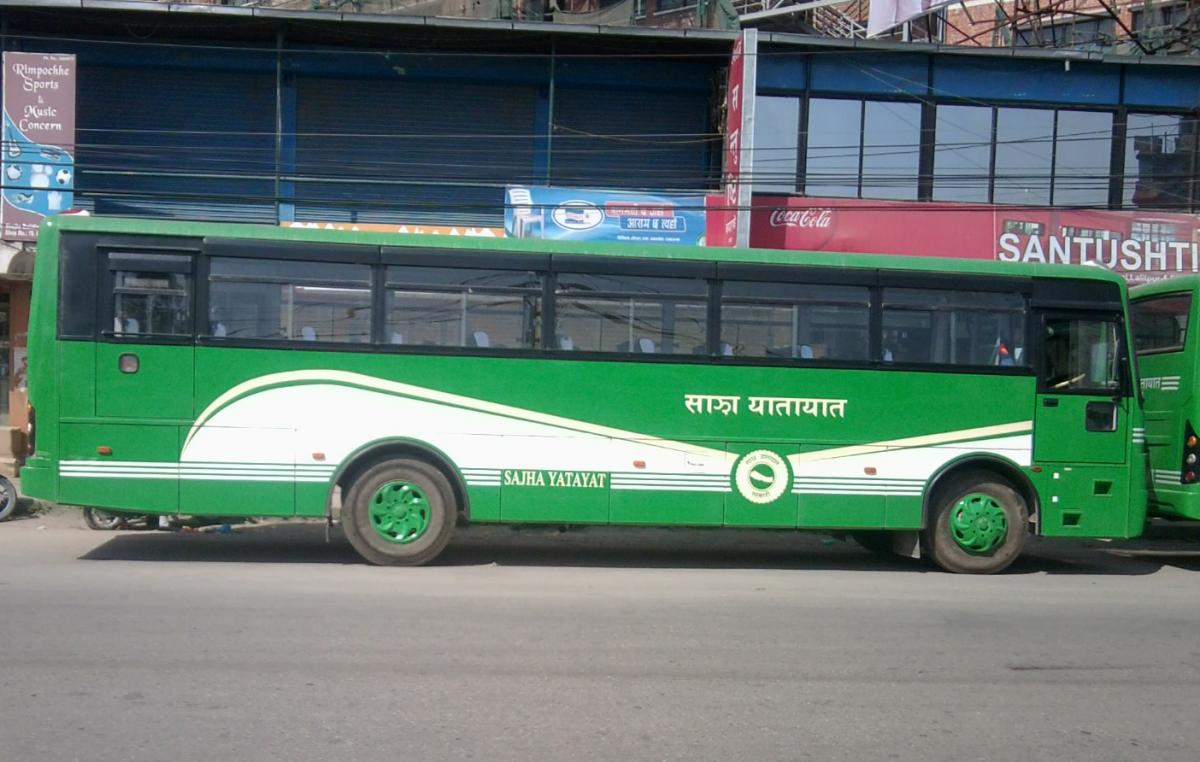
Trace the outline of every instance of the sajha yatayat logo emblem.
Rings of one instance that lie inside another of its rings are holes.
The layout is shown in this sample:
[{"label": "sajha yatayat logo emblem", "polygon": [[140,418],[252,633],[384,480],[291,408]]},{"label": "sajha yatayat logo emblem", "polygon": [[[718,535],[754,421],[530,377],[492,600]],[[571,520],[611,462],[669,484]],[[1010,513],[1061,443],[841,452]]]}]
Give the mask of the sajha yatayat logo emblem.
[{"label": "sajha yatayat logo emblem", "polygon": [[766,450],[756,450],[745,455],[738,463],[734,471],[734,483],[739,493],[747,500],[756,504],[768,504],[778,499],[789,489],[790,475],[786,460],[772,451]]}]

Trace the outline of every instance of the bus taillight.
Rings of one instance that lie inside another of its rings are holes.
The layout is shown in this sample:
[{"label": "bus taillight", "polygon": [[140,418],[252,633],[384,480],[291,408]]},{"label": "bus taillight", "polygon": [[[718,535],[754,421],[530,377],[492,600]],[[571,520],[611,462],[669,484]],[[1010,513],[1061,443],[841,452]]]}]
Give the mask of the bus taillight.
[{"label": "bus taillight", "polygon": [[35,425],[36,415],[35,408],[31,405],[27,405],[27,416],[28,417],[26,446],[25,448],[27,456],[33,456],[36,451],[35,443],[36,431]]},{"label": "bus taillight", "polygon": [[1190,422],[1185,422],[1185,435],[1183,453],[1183,459],[1181,471],[1181,483],[1190,484],[1197,482],[1197,462],[1200,458],[1200,438],[1196,434]]}]

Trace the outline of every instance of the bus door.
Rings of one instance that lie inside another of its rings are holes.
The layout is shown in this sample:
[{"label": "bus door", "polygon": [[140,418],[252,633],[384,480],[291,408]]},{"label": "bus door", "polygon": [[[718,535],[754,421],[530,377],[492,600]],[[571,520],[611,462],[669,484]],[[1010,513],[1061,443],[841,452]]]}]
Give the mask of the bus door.
[{"label": "bus door", "polygon": [[1038,388],[1034,415],[1033,460],[1048,471],[1049,499],[1042,507],[1042,531],[1046,534],[1122,534],[1129,486],[1126,468],[1113,468],[1126,462],[1130,436],[1131,398],[1122,318],[1115,313],[1056,311],[1042,313],[1040,323],[1041,339]]},{"label": "bus door", "polygon": [[101,321],[101,341],[97,349],[96,400],[97,416],[144,420],[176,420],[190,423],[194,416],[193,403],[194,380],[193,315],[194,290],[193,257],[183,253],[158,253],[110,251],[107,258],[107,276],[111,287],[106,290],[111,299],[107,318]]},{"label": "bus door", "polygon": [[[178,481],[162,476],[172,472],[180,454],[181,438],[193,418],[194,352],[193,346],[194,260],[188,251],[119,249],[102,250],[98,274],[98,340],[95,346],[95,423],[63,426],[64,444],[71,449],[68,459],[98,461],[95,469],[113,471],[92,487],[113,493],[100,504],[135,507],[149,511],[173,512],[178,509]],[[114,476],[125,463],[138,464],[127,467],[121,478]]]}]

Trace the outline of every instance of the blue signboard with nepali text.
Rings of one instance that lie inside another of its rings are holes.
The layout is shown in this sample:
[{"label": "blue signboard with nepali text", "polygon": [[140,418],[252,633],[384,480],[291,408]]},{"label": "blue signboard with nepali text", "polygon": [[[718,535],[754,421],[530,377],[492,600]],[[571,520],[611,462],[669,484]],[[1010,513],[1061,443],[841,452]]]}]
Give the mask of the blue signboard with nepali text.
[{"label": "blue signboard with nepali text", "polygon": [[705,245],[704,196],[666,195],[583,189],[530,186],[507,186],[506,193],[505,232],[508,237],[554,240],[576,240]]}]

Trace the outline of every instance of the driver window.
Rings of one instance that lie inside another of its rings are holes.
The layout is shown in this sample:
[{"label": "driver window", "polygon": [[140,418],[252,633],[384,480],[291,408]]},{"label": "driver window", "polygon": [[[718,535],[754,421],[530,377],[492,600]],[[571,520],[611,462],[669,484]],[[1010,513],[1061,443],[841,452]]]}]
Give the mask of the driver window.
[{"label": "driver window", "polygon": [[1045,388],[1052,392],[1091,392],[1103,394],[1113,394],[1120,389],[1119,326],[1118,321],[1090,318],[1048,318],[1045,322],[1044,342],[1045,368]]}]

